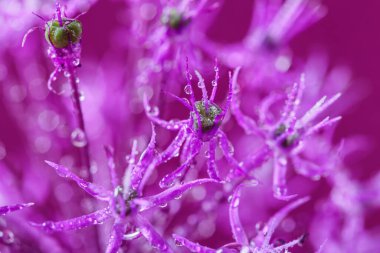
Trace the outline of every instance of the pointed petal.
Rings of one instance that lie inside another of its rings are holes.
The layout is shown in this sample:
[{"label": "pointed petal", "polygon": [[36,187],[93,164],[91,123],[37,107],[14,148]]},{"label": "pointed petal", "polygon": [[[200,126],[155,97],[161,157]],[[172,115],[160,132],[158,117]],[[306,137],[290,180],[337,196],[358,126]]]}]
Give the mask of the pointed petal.
[{"label": "pointed petal", "polygon": [[86,181],[79,177],[64,166],[56,164],[56,163],[49,161],[45,161],[48,165],[55,169],[58,176],[65,178],[68,178],[76,182],[78,186],[87,192],[87,193],[96,198],[103,201],[109,201],[112,194],[111,192],[106,190],[102,187],[100,187],[92,183]]},{"label": "pointed petal", "polygon": [[131,175],[131,184],[132,188],[136,191],[142,191],[140,190],[139,189],[144,177],[149,178],[151,171],[149,168],[152,166],[155,167],[156,152],[155,148],[156,138],[156,134],[154,124],[151,125],[152,129],[152,133],[150,141],[148,145],[141,155],[139,161],[135,167],[133,169]]},{"label": "pointed petal", "polygon": [[241,68],[237,67],[234,71],[232,79],[232,91],[233,91],[231,99],[231,112],[235,117],[236,120],[240,127],[244,130],[246,134],[250,134],[257,133],[259,132],[258,127],[255,121],[249,117],[243,114],[240,108],[240,100],[238,95],[240,90],[239,86],[237,82],[238,75],[239,73]]},{"label": "pointed petal", "polygon": [[247,236],[241,223],[239,213],[239,208],[238,208],[240,203],[241,191],[242,185],[239,185],[235,190],[233,193],[230,205],[229,206],[229,215],[230,223],[233,235],[234,238],[237,243],[243,246],[245,246],[249,245],[248,237]]},{"label": "pointed petal", "polygon": [[268,225],[268,231],[264,239],[262,246],[262,248],[264,248],[268,245],[269,245],[270,240],[275,230],[283,219],[293,210],[305,203],[310,199],[309,197],[306,197],[299,199],[286,206],[280,210],[269,220]]},{"label": "pointed petal", "polygon": [[151,107],[148,102],[148,100],[146,96],[144,96],[144,106],[147,117],[153,122],[162,127],[168,130],[177,130],[181,128],[182,126],[187,124],[188,122],[188,120],[177,120],[167,121],[163,120],[158,117],[158,112],[149,112],[151,111]]},{"label": "pointed petal", "polygon": [[115,189],[118,185],[117,181],[116,167],[114,159],[114,149],[110,146],[104,146],[107,158],[108,166],[109,171],[111,178],[112,189]]},{"label": "pointed petal", "polygon": [[195,243],[181,236],[174,234],[173,233],[173,237],[176,242],[176,244],[181,245],[187,248],[190,252],[199,253],[216,253],[216,250],[203,246],[198,243]]},{"label": "pointed petal", "polygon": [[178,178],[182,177],[194,159],[199,152],[202,146],[202,143],[195,139],[194,138],[195,143],[193,143],[191,153],[185,162],[173,172],[166,175],[163,178],[159,183],[160,187],[163,188],[169,187],[173,185],[175,180]]},{"label": "pointed petal", "polygon": [[220,181],[221,180],[219,176],[219,174],[216,167],[215,157],[216,145],[216,141],[214,138],[210,140],[209,145],[209,157],[207,160],[207,171],[210,178]]},{"label": "pointed petal", "polygon": [[182,185],[175,186],[164,191],[158,194],[142,198],[135,199],[134,202],[140,206],[139,212],[158,206],[163,205],[172,200],[179,197],[189,190],[196,186],[206,183],[222,183],[218,181],[213,179],[196,179],[198,180],[191,181]]},{"label": "pointed petal", "polygon": [[117,253],[121,246],[123,241],[123,237],[125,232],[125,224],[124,224],[120,222],[116,222],[113,226],[111,235],[107,246],[106,253]]},{"label": "pointed petal", "polygon": [[84,228],[89,226],[103,223],[106,220],[112,217],[110,209],[108,207],[89,214],[74,218],[55,222],[51,221],[47,221],[40,224],[36,223],[31,223],[32,226],[39,227],[47,232],[60,231],[65,231],[76,230]]},{"label": "pointed petal", "polygon": [[158,249],[160,252],[165,253],[173,253],[172,249],[170,247],[167,242],[153,227],[144,217],[138,214],[136,216],[138,224],[140,231],[142,234],[147,240],[152,247]]},{"label": "pointed petal", "polygon": [[27,203],[23,204],[9,205],[0,207],[0,216],[3,215],[20,210],[24,208],[29,207],[34,205],[34,203]]},{"label": "pointed petal", "polygon": [[187,135],[186,128],[184,127],[182,128],[181,128],[177,135],[171,144],[159,155],[158,162],[159,164],[164,163],[176,156],[179,152],[180,148],[187,137],[188,133]]}]

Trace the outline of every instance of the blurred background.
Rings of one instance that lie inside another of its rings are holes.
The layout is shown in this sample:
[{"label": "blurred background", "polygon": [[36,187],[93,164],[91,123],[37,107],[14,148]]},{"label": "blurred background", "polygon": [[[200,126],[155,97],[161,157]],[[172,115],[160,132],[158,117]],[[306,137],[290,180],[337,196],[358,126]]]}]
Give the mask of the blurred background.
[{"label": "blurred background", "polygon": [[[37,30],[29,36],[25,47],[21,49],[21,41],[26,31],[33,26],[44,27],[44,21],[32,14],[32,11],[47,19],[52,18],[54,1],[35,1],[25,2],[13,0],[7,1],[3,0],[0,4],[0,21],[4,30],[0,34],[0,125],[0,162],[12,170],[15,177],[24,177],[25,182],[31,182],[19,186],[24,193],[30,190],[33,200],[43,200],[47,206],[57,207],[56,197],[62,202],[74,200],[61,193],[67,193],[74,198],[82,199],[83,195],[73,194],[67,186],[59,183],[61,179],[55,177],[53,171],[45,172],[54,179],[51,183],[44,182],[44,174],[38,172],[43,168],[48,171],[47,166],[43,163],[43,159],[56,160],[68,165],[73,165],[77,152],[72,150],[70,141],[64,141],[70,134],[72,124],[64,120],[71,117],[71,102],[66,93],[65,99],[48,93],[46,82],[53,67],[46,53],[47,46],[42,30]],[[338,126],[334,140],[350,137],[358,138],[358,150],[347,158],[347,165],[354,178],[365,181],[372,178],[378,171],[380,164],[380,83],[379,61],[380,57],[380,35],[379,31],[380,19],[380,0],[325,0],[321,2],[327,10],[327,15],[320,21],[296,36],[290,43],[294,58],[307,62],[312,54],[326,59],[322,62],[328,70],[337,68],[350,76],[350,86],[347,93],[356,94],[354,103],[344,112],[342,121]],[[92,142],[100,141],[114,143],[123,157],[130,149],[133,137],[142,140],[140,150],[148,140],[147,134],[150,130],[149,124],[138,124],[148,122],[142,115],[142,108],[138,106],[123,110],[129,95],[119,100],[107,95],[123,86],[133,74],[129,69],[131,63],[128,59],[135,53],[133,47],[126,47],[132,35],[126,32],[130,27],[134,17],[128,15],[128,1],[114,0],[100,0],[96,1],[77,1],[75,10],[67,9],[71,17],[83,11],[88,12],[79,18],[83,22],[82,67],[78,72],[85,98],[83,105],[89,133]],[[213,20],[206,29],[206,35],[210,40],[231,45],[246,37],[254,7],[254,0],[225,0],[217,11],[213,14]],[[2,191],[7,192],[1,199],[3,203],[12,195],[14,201],[23,200],[22,193],[10,190],[13,182],[3,181]],[[102,146],[92,146],[91,151],[100,165],[105,163]],[[380,218],[369,215],[366,222],[368,227],[379,227]],[[57,218],[40,206],[41,217]],[[59,184],[60,188],[54,193],[47,191],[49,184]],[[41,131],[57,133],[55,139],[49,139]],[[228,241],[229,234],[216,234],[224,241]],[[32,192],[36,181],[43,190]],[[135,117],[129,121],[128,115],[131,111],[136,112]],[[7,172],[3,172],[1,180],[9,180]],[[312,247],[305,246],[300,252],[308,252]],[[100,172],[95,178],[101,179],[105,175]],[[132,93],[127,86],[123,91],[127,94]],[[64,216],[76,214],[68,210]],[[212,246],[217,246],[218,243],[207,241]],[[20,173],[28,168],[30,174]],[[62,149],[66,152],[66,156],[61,156]],[[47,109],[41,115],[41,108]],[[40,126],[40,130],[36,130],[34,126]],[[375,209],[370,212],[375,213],[380,210]],[[92,204],[82,203],[85,207]]]}]

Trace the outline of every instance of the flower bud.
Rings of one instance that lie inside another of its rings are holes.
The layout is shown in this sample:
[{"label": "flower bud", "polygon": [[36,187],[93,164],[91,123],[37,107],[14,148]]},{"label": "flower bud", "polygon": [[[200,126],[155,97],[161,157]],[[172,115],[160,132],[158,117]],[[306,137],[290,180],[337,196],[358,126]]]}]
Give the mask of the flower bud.
[{"label": "flower bud", "polygon": [[[213,103],[210,103],[207,112],[205,105],[203,101],[198,101],[195,103],[195,107],[199,114],[201,123],[201,132],[203,133],[207,133],[219,127],[221,123],[220,119],[217,123],[216,120],[217,116],[221,114],[223,112],[222,111],[219,106]],[[193,111],[192,115],[194,122],[194,129],[198,130],[198,121],[196,117],[196,115]]]},{"label": "flower bud", "polygon": [[72,43],[76,43],[80,41],[82,33],[82,26],[80,22],[76,20],[63,20],[63,26],[61,26],[57,20],[53,20],[46,23],[45,38],[50,44],[56,48],[64,48],[68,46],[70,42]]}]

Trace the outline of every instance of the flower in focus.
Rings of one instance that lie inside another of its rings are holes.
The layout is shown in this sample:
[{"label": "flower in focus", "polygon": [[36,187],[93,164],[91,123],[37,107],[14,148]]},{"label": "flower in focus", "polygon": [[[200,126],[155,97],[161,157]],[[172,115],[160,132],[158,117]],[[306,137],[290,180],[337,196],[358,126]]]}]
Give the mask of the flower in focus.
[{"label": "flower in focus", "polygon": [[[152,140],[137,164],[131,163],[127,169],[123,179],[123,186],[119,184],[115,170],[114,153],[112,147],[106,147],[106,151],[108,159],[108,165],[111,177],[112,191],[104,189],[79,177],[63,166],[47,161],[48,165],[54,168],[59,176],[71,179],[76,182],[78,186],[97,199],[108,203],[107,207],[86,215],[58,222],[46,221],[41,224],[32,223],[33,226],[40,227],[47,232],[58,231],[67,231],[81,229],[85,227],[104,223],[107,219],[114,219],[112,231],[106,251],[116,253],[121,246],[124,239],[131,240],[143,235],[151,245],[163,252],[172,252],[166,241],[157,233],[149,222],[141,213],[152,208],[162,205],[180,196],[185,192],[195,186],[202,184],[217,181],[210,179],[199,179],[165,191],[155,195],[143,197],[138,194],[139,188],[145,183],[146,178],[140,176],[147,176],[146,171],[155,157],[154,147],[155,139],[155,134],[153,129]],[[131,158],[134,158],[136,151],[132,150]]]},{"label": "flower in focus", "polygon": [[190,110],[190,116],[188,120],[174,121],[165,121],[157,117],[158,110],[152,110],[145,98],[145,107],[148,118],[153,122],[169,130],[179,130],[177,135],[173,141],[161,155],[160,159],[162,164],[179,154],[179,150],[183,145],[181,154],[182,165],[173,172],[165,176],[160,182],[160,187],[167,187],[173,185],[175,180],[184,176],[190,165],[201,150],[202,146],[208,142],[207,165],[208,167],[207,172],[210,178],[217,180],[221,180],[215,161],[215,152],[218,140],[219,146],[230,165],[238,169],[239,167],[238,163],[233,156],[233,149],[226,135],[220,128],[221,123],[229,109],[232,97],[232,90],[231,75],[230,73],[229,89],[226,103],[223,108],[214,103],[214,100],[218,85],[219,72],[218,67],[215,67],[215,78],[212,82],[213,89],[210,98],[208,95],[204,79],[198,71],[195,71],[199,81],[198,86],[202,91],[202,99],[196,102],[191,82],[191,76],[187,69],[187,83],[184,89],[186,94],[190,95],[190,102],[182,98],[176,97],[186,108]]}]

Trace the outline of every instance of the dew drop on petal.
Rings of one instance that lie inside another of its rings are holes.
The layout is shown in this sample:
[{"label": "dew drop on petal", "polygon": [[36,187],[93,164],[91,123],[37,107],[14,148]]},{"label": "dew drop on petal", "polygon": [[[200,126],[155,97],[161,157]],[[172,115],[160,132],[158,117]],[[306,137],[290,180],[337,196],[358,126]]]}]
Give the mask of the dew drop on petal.
[{"label": "dew drop on petal", "polygon": [[1,231],[0,236],[2,242],[6,244],[13,244],[15,240],[14,235],[12,232],[13,231],[7,230],[3,230],[5,231]]},{"label": "dew drop on petal", "polygon": [[183,246],[183,242],[181,240],[175,239],[175,245],[180,247]]},{"label": "dew drop on petal", "polygon": [[241,199],[237,198],[233,201],[232,206],[233,208],[237,208],[239,206],[240,200]]},{"label": "dew drop on petal", "polygon": [[75,128],[71,134],[71,140],[72,144],[76,147],[81,148],[87,145],[87,139],[85,133],[80,128]]},{"label": "dew drop on petal", "polygon": [[64,75],[67,79],[68,78],[71,76],[70,72],[66,71],[64,71]]},{"label": "dew drop on petal", "polygon": [[85,99],[85,96],[83,92],[84,91],[79,91],[79,99],[82,103]]},{"label": "dew drop on petal", "polygon": [[191,85],[186,85],[184,88],[185,93],[189,95],[192,94],[192,89]]},{"label": "dew drop on petal", "polygon": [[167,203],[163,203],[159,205],[162,209],[163,208],[167,207],[168,204]]},{"label": "dew drop on petal", "polygon": [[75,58],[72,63],[73,63],[74,67],[75,65],[76,67],[80,65],[80,59],[79,58]]},{"label": "dew drop on petal", "polygon": [[131,232],[127,234],[124,234],[123,239],[126,240],[132,240],[136,238],[140,235],[140,231],[138,229],[135,231]]},{"label": "dew drop on petal", "polygon": [[258,233],[262,232],[265,233],[267,229],[267,225],[264,223],[260,221],[261,222],[257,222],[255,225],[255,228]]}]

